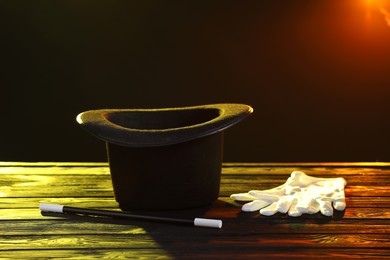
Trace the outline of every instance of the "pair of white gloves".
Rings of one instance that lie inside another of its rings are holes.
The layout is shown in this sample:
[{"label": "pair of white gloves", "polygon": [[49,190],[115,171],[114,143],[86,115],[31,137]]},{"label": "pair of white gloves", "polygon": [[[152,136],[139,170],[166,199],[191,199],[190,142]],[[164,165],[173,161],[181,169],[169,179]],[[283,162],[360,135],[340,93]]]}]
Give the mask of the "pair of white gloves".
[{"label": "pair of white gloves", "polygon": [[303,214],[313,214],[319,212],[326,216],[333,216],[333,208],[340,211],[344,210],[346,206],[344,189],[346,185],[345,179],[341,178],[323,178],[311,177],[300,171],[294,171],[284,184],[272,189],[266,190],[253,190],[246,193],[232,194],[231,197],[235,200],[249,202],[242,206],[242,211],[255,211],[260,210],[260,214],[268,216],[272,215],[278,212],[283,213],[288,213],[289,216],[297,217]]}]

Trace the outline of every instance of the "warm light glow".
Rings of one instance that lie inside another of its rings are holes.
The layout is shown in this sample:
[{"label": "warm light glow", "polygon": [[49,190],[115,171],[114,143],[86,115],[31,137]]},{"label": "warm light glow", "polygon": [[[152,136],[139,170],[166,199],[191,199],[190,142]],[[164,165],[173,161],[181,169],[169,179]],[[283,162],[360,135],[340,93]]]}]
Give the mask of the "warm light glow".
[{"label": "warm light glow", "polygon": [[387,0],[364,0],[366,4],[367,5],[369,6],[375,4],[375,5],[379,5],[384,4],[382,3],[389,1]]},{"label": "warm light glow", "polygon": [[381,6],[380,9],[381,12],[384,16],[386,22],[389,27],[390,27],[390,12],[385,9],[385,8]]},{"label": "warm light glow", "polygon": [[384,17],[384,19],[388,27],[389,26],[390,28],[390,12],[387,10],[390,10],[383,5],[387,3],[390,4],[390,1],[386,0],[364,0],[367,8],[366,15],[366,21],[369,21],[372,17],[372,12],[378,12],[379,9],[379,11]]}]

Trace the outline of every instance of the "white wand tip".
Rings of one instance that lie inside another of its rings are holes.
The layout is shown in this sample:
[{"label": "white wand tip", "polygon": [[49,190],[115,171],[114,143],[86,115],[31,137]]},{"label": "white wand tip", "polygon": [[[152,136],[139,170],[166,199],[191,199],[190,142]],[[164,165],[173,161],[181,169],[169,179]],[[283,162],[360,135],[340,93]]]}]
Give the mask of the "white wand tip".
[{"label": "white wand tip", "polygon": [[195,226],[204,227],[218,228],[222,228],[222,220],[212,219],[199,218],[195,218],[194,220],[194,224]]},{"label": "white wand tip", "polygon": [[63,205],[49,204],[41,203],[40,206],[40,210],[46,212],[52,212],[59,213],[63,213],[63,207],[64,207]]}]

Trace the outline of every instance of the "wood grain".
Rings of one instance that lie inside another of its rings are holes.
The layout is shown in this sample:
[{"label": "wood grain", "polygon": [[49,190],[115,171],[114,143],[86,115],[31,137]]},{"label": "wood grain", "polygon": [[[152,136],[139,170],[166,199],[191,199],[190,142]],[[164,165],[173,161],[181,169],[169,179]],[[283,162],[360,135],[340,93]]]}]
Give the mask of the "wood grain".
[{"label": "wood grain", "polygon": [[[43,216],[38,207],[40,202],[64,204],[72,206],[118,210],[118,206],[114,198],[108,166],[104,163],[29,163],[5,162],[0,164],[0,258],[73,258],[77,259],[92,258],[113,258],[214,259],[219,258],[234,259],[329,258],[351,259],[360,258],[371,259],[390,258],[390,163],[335,163],[279,164],[275,163],[263,164],[224,164],[221,182],[220,199],[211,205],[200,208],[176,211],[148,212],[150,214],[185,217],[206,217],[222,219],[224,224],[221,230],[136,221],[128,221],[76,216]],[[320,214],[308,215],[296,218],[279,213],[270,217],[261,216],[258,212],[248,213],[239,210],[242,204],[234,201],[229,196],[233,193],[245,192],[252,189],[267,189],[283,183],[293,170],[300,170],[312,176],[331,177],[344,177],[347,181],[346,193],[347,209],[342,212],[335,212],[334,217],[325,217]]]}]

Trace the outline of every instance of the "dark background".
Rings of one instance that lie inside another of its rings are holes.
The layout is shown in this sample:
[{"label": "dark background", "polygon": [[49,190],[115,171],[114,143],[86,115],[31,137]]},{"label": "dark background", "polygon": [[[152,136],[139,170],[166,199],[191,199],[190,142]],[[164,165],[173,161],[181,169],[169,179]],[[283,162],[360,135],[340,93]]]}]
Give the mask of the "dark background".
[{"label": "dark background", "polygon": [[104,143],[91,136],[79,127],[75,120],[77,114],[85,110],[103,108],[157,108],[231,102],[248,104],[254,107],[254,114],[225,132],[225,161],[264,162],[291,161],[390,161],[389,113],[390,103],[390,27],[385,21],[386,10],[390,10],[390,1],[342,0],[180,1],[149,0],[71,1],[36,1],[0,0],[1,96],[0,161],[106,161]]}]

